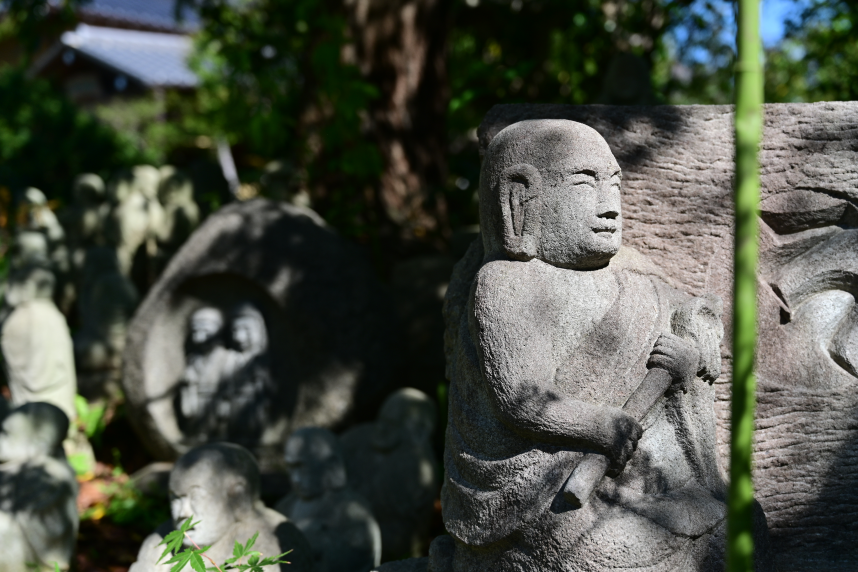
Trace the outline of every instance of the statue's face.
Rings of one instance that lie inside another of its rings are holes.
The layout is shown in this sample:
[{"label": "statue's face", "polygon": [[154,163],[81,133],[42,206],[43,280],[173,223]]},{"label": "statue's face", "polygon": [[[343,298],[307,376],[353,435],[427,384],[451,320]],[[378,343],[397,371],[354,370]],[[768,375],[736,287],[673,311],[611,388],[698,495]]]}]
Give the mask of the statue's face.
[{"label": "statue's face", "polygon": [[50,454],[51,446],[39,438],[38,429],[30,418],[21,414],[11,414],[5,418],[0,426],[0,463],[16,461],[23,461],[37,457]]},{"label": "statue's face", "polygon": [[214,338],[220,331],[223,325],[223,317],[220,311],[215,308],[203,308],[198,310],[192,315],[189,323],[190,337],[192,343],[196,345],[200,345],[205,343]]},{"label": "statue's face", "polygon": [[300,434],[295,434],[287,441],[285,453],[285,460],[294,492],[303,499],[308,500],[321,497],[331,485],[336,478],[337,462],[336,456],[327,443],[319,439],[308,438]]},{"label": "statue's face", "polygon": [[[402,403],[397,400],[389,400],[382,408],[376,421],[373,437],[373,446],[378,449],[383,451],[395,448],[409,432],[404,420],[406,407]],[[409,433],[408,437],[412,437]]]},{"label": "statue's face", "polygon": [[620,200],[621,171],[606,143],[595,145],[586,153],[577,153],[564,157],[560,156],[551,169],[541,174],[543,178],[540,246],[542,259],[549,264],[563,268],[582,269],[595,268],[605,265],[618,251],[621,244],[622,222]]},{"label": "statue's face", "polygon": [[248,313],[236,316],[233,320],[231,326],[231,334],[233,343],[236,349],[243,353],[260,353],[266,349],[267,339],[265,328],[264,321],[261,315]]},{"label": "statue's face", "polygon": [[11,415],[5,419],[0,427],[0,463],[26,459],[28,455],[28,449],[26,440],[19,437],[26,428],[22,426],[22,420],[19,416]]},{"label": "statue's face", "polygon": [[[202,462],[192,467],[174,472],[170,480],[170,502],[173,524],[177,528],[187,519],[193,516],[194,521],[200,521],[197,525],[188,531],[188,536],[199,546],[214,544],[224,536],[235,521],[235,515],[230,503],[228,488],[224,474],[218,474]],[[186,546],[191,546],[190,540],[185,539]]]}]

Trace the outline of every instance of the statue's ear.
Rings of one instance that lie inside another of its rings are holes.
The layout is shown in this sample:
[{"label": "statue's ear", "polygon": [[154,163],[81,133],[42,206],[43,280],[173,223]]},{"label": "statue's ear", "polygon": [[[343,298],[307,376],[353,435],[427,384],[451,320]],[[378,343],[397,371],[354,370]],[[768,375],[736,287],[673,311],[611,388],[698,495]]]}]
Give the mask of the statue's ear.
[{"label": "statue's ear", "polygon": [[499,184],[499,194],[503,233],[503,244],[507,255],[516,260],[528,261],[536,257],[539,239],[542,181],[539,171],[530,164],[516,164],[503,171]]}]

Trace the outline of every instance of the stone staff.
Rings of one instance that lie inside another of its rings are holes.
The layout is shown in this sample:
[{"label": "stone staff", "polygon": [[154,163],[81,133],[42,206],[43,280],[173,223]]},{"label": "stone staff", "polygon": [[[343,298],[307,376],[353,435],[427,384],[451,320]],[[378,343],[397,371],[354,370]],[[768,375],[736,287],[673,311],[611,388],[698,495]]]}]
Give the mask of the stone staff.
[{"label": "stone staff", "polygon": [[[705,343],[707,337],[711,337],[712,329],[700,326],[708,319],[720,319],[720,301],[707,297],[692,299],[681,305],[672,316],[671,327],[674,334],[694,342],[698,349],[699,355],[703,355],[701,343]],[[584,506],[609,469],[609,461],[607,456],[597,453],[588,453],[582,459],[565,483],[563,489],[564,499],[576,509]],[[673,382],[671,374],[662,368],[654,367],[649,369],[643,380],[623,405],[622,410],[637,421],[641,422],[662,396],[670,389]],[[702,372],[707,368],[699,368],[705,379],[712,384],[720,372],[713,376]],[[683,386],[683,392],[688,390]]]}]

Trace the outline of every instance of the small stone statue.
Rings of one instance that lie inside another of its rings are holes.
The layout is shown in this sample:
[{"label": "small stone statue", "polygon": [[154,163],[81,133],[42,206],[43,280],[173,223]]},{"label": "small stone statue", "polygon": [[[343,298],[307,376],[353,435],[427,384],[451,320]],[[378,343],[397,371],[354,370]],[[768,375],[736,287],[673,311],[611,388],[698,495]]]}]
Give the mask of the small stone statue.
[{"label": "small stone statue", "polygon": [[38,402],[25,404],[13,410],[0,421],[0,537],[2,541],[2,556],[0,560],[0,572],[30,572],[34,570],[53,570],[54,562],[63,570],[68,570],[71,561],[77,536],[79,520],[76,503],[78,489],[74,471],[66,460],[61,443],[68,433],[69,421],[65,414],[53,405]]},{"label": "small stone statue", "polygon": [[169,165],[161,168],[161,178],[158,189],[158,198],[164,210],[164,216],[162,224],[157,233],[158,244],[167,259],[173,255],[190,236],[199,224],[200,220],[200,210],[193,196],[194,187],[190,178]]},{"label": "small stone statue", "polygon": [[[169,484],[172,520],[163,524],[144,541],[137,558],[129,572],[169,572],[171,566],[157,563],[164,547],[158,546],[165,536],[189,518],[200,522],[187,532],[186,546],[211,546],[207,554],[220,565],[232,555],[235,542],[246,543],[255,533],[259,534],[253,549],[269,556],[292,550],[286,559],[292,564],[282,566],[282,571],[311,572],[315,570],[311,549],[302,533],[282,515],[263,506],[259,498],[259,468],[254,458],[246,449],[234,444],[218,443],[197,447],[179,458],[171,472]],[[267,572],[273,572],[277,569],[270,566]],[[191,567],[186,565],[185,572],[191,572]]]},{"label": "small stone statue", "polygon": [[109,212],[109,206],[106,201],[106,191],[104,182],[98,174],[86,173],[77,176],[74,181],[72,191],[74,201],[64,213],[63,222],[68,240],[71,264],[77,279],[78,288],[80,288],[80,275],[83,270],[87,249],[104,243],[103,235],[105,223]]},{"label": "small stone statue", "polygon": [[435,501],[439,490],[437,464],[431,441],[437,418],[435,405],[429,397],[417,389],[405,388],[397,391],[386,399],[375,423],[358,425],[342,435],[341,442],[347,457],[347,468],[350,481],[358,492],[368,499],[381,530],[384,561],[395,560],[410,556],[419,556],[425,550]]},{"label": "small stone statue", "polygon": [[251,446],[257,442],[268,423],[270,405],[275,389],[268,365],[268,334],[263,315],[253,304],[246,302],[235,306],[225,319],[221,311],[212,307],[203,307],[193,313],[189,321],[186,348],[186,369],[177,393],[177,411],[181,427],[191,441],[203,442],[216,439],[233,441]]},{"label": "small stone statue", "polygon": [[81,390],[86,395],[96,395],[118,382],[121,368],[121,358],[125,345],[127,325],[131,319],[138,303],[138,294],[135,286],[121,271],[115,249],[104,246],[94,246],[87,250],[82,276],[78,305],[81,327],[74,339],[75,357],[81,376]]},{"label": "small stone statue", "polygon": [[32,402],[46,402],[57,406],[73,421],[76,417],[74,402],[77,391],[77,384],[71,337],[65,318],[58,310],[52,299],[54,284],[53,274],[43,267],[33,265],[19,270],[10,286],[6,299],[13,309],[4,322],[0,331],[0,340],[12,405],[17,406]]},{"label": "small stone statue", "polygon": [[26,216],[25,231],[38,232],[45,236],[47,243],[47,253],[51,268],[56,280],[55,298],[60,309],[65,313],[69,310],[74,297],[74,286],[72,280],[69,251],[67,247],[65,232],[57,217],[48,204],[47,198],[41,190],[31,187],[26,190],[22,201]]},{"label": "small stone statue", "polygon": [[[447,560],[457,572],[529,570],[553,571],[582,570],[723,571],[726,490],[716,460],[713,381],[720,375],[721,306],[716,297],[693,298],[671,286],[671,281],[638,252],[622,247],[621,170],[605,140],[590,127],[567,120],[528,120],[511,125],[494,136],[484,158],[479,189],[482,237],[456,267],[445,304],[448,376],[451,380],[442,503],[443,521],[454,542]],[[758,541],[766,536],[763,518]]]},{"label": "small stone statue", "polygon": [[289,518],[305,535],[312,548],[319,572],[368,572],[380,563],[382,540],[378,525],[366,500],[348,486],[344,461],[338,440],[330,431],[320,428],[303,428],[292,434],[286,443],[285,456],[293,490],[276,505],[275,509]]}]

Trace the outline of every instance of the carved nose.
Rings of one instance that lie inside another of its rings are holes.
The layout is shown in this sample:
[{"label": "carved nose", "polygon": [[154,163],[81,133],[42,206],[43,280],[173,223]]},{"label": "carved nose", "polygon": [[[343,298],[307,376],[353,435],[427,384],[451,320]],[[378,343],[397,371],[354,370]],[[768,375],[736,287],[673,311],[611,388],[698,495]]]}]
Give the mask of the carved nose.
[{"label": "carved nose", "polygon": [[611,219],[615,219],[619,216],[619,212],[614,209],[609,208],[605,209],[597,215],[600,218]]}]

